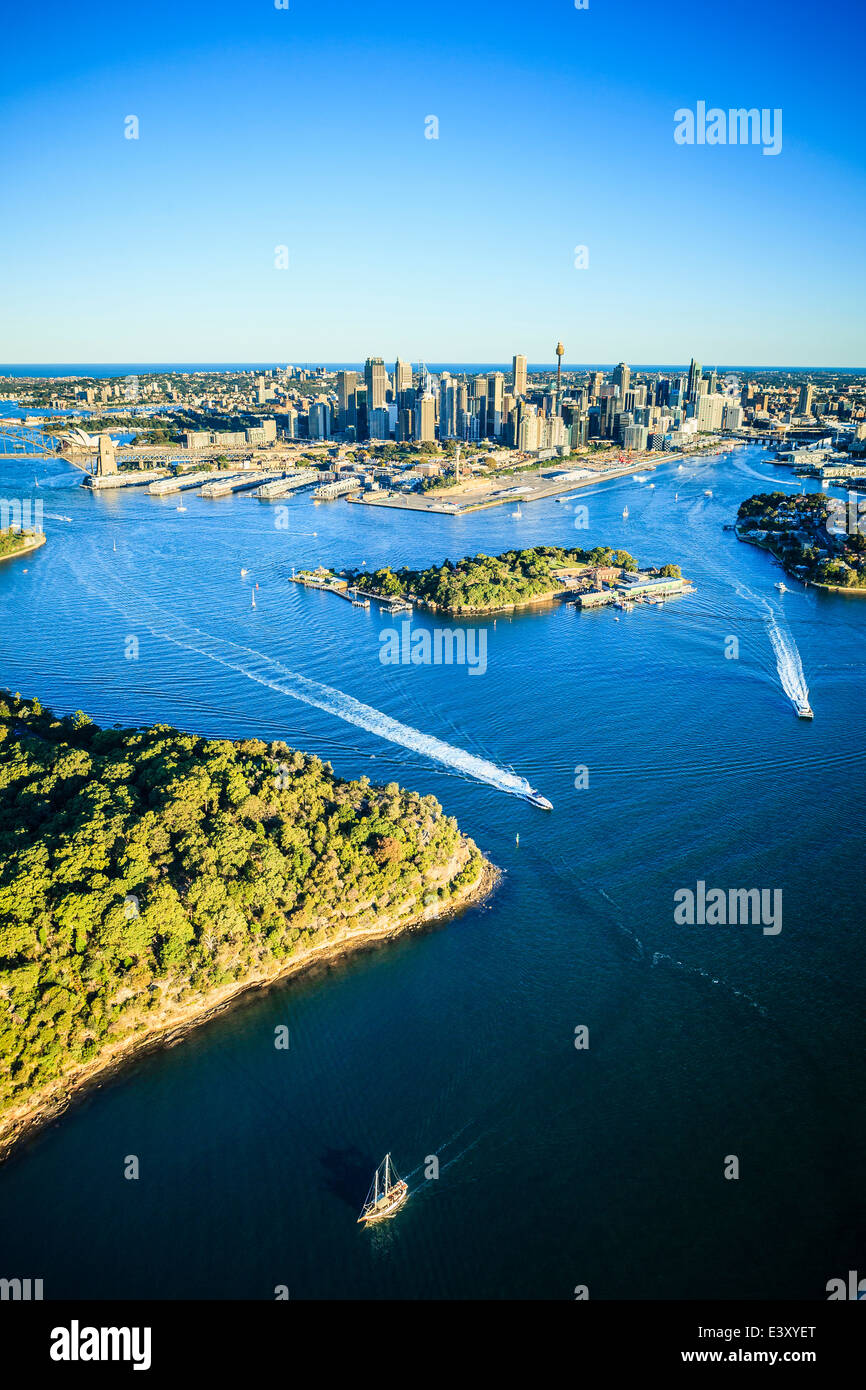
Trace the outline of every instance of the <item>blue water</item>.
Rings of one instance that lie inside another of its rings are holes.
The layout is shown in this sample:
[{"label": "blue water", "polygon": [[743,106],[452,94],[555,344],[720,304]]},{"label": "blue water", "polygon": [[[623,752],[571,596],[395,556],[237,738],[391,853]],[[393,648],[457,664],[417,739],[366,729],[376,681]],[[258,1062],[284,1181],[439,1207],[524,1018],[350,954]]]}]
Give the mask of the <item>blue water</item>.
[{"label": "blue water", "polygon": [[[64,465],[40,462],[0,463],[0,494],[43,499],[48,546],[0,569],[0,683],[107,724],[163,721],[215,735],[279,737],[331,760],[339,774],[400,782],[436,796],[504,872],[493,899],[453,920],[261,994],[101,1087],[0,1168],[1,1271],[45,1278],[46,1296],[270,1297],[280,1283],[296,1298],[570,1297],[581,1282],[594,1298],[815,1298],[863,1257],[862,943],[866,599],[777,590],[773,560],[721,529],[751,492],[798,485],[754,448],[725,458],[660,467],[644,485],[627,478],[588,489],[567,505],[551,501],[460,517],[425,516],[294,497],[285,513],[253,499],[154,499],[140,492],[92,497]],[[544,542],[624,545],[643,563],[677,561],[698,586],[695,596],[626,614],[560,608],[486,620],[488,670],[380,665],[378,632],[395,621],[287,583],[292,566],[414,564]],[[783,889],[783,930],[675,925],[672,894],[703,879],[709,886]],[[398,1220],[371,1232],[354,1222],[376,1164],[388,1149],[413,1192]],[[555,803],[548,815],[501,789],[525,777]],[[799,662],[816,716],[811,726],[793,717]],[[276,1024],[290,1024],[290,1051],[273,1049]],[[139,1155],[141,1180],[123,1179],[127,1154]],[[724,1180],[725,1156],[739,1156],[741,1179]],[[577,1026],[590,1027],[589,1051],[574,1049]],[[589,507],[589,530],[575,530],[577,503]],[[429,1155],[440,1159],[438,1181],[423,1175]],[[589,787],[575,790],[575,768],[588,768]]]}]

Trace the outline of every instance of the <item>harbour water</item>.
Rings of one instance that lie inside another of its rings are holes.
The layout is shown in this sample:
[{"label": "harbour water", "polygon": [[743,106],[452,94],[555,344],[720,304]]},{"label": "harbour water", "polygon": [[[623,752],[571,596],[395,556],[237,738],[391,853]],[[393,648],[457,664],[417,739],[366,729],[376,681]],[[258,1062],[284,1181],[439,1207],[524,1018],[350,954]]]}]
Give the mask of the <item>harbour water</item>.
[{"label": "harbour water", "polygon": [[[83,708],[100,724],[165,722],[217,736],[280,738],[330,760],[339,774],[401,783],[437,797],[504,873],[493,899],[460,917],[261,994],[104,1084],[0,1167],[0,1274],[43,1278],[46,1297],[272,1297],[280,1284],[295,1298],[571,1298],[580,1284],[595,1298],[824,1298],[826,1282],[863,1262],[862,942],[866,600],[791,587],[780,594],[773,559],[722,530],[747,495],[800,484],[753,448],[583,489],[569,500],[451,517],[315,502],[305,492],[279,507],[249,497],[160,499],[139,491],[90,496],[67,465],[0,461],[0,496],[43,500],[47,546],[0,570],[0,682],[62,712]],[[475,621],[486,633],[486,667],[382,665],[379,632],[399,620],[287,582],[293,567],[413,565],[543,543],[624,546],[643,563],[678,562],[697,587],[693,596],[623,614],[559,607]],[[676,925],[673,894],[697,885],[783,890],[783,927]],[[387,1150],[412,1191],[397,1220],[368,1231],[355,1222],[374,1170]],[[551,815],[513,795],[525,778],[555,805]],[[797,721],[791,703],[807,685],[814,723]],[[274,1028],[289,1024],[289,1051],[274,1049]],[[140,1179],[123,1178],[129,1154],[139,1156]],[[739,1157],[740,1179],[724,1178],[730,1155]]]}]

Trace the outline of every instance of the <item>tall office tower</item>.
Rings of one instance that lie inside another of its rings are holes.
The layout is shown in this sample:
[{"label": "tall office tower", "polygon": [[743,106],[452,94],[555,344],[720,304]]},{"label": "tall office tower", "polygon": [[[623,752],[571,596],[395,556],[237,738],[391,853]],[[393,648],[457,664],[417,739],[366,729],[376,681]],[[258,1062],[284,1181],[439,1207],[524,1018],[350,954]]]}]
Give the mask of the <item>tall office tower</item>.
[{"label": "tall office tower", "polygon": [[717,369],[713,369],[709,376],[707,390],[708,394],[716,394],[718,383]]},{"label": "tall office tower", "polygon": [[504,372],[490,372],[487,377],[487,404],[485,422],[487,436],[496,440],[501,437],[503,421],[504,391]]},{"label": "tall office tower", "polygon": [[369,436],[371,440],[386,441],[390,438],[390,414],[388,406],[377,408],[370,412],[368,417],[369,425]]},{"label": "tall office tower", "polygon": [[687,391],[689,400],[695,400],[700,393],[700,384],[702,380],[702,366],[693,358],[690,363],[688,378]]},{"label": "tall office tower", "polygon": [[283,414],[281,423],[283,435],[287,439],[298,439],[298,415],[296,410],[292,407],[287,407]]},{"label": "tall office tower", "polygon": [[534,406],[530,406],[521,410],[521,416],[518,427],[517,446],[522,452],[533,452],[538,449],[539,425],[539,418]]},{"label": "tall office tower", "polygon": [[398,405],[402,404],[402,397],[403,393],[411,390],[413,385],[413,375],[411,363],[405,362],[398,358],[395,362],[394,371],[394,393]]},{"label": "tall office tower", "polygon": [[800,387],[799,395],[798,412],[802,415],[812,415],[813,389],[813,383],[807,383]]},{"label": "tall office tower", "polygon": [[612,380],[614,385],[619,387],[620,397],[623,401],[629,388],[631,374],[630,369],[625,362],[620,362],[614,370],[612,374]]},{"label": "tall office tower", "polygon": [[365,440],[368,436],[368,394],[367,387],[359,383],[355,391],[355,423],[357,440]]},{"label": "tall office tower", "polygon": [[366,360],[365,369],[365,381],[367,389],[367,400],[368,412],[385,406],[388,386],[388,378],[382,357],[370,357]]},{"label": "tall office tower", "polygon": [[417,442],[435,442],[435,398],[431,392],[418,397],[415,424],[415,437]]},{"label": "tall office tower", "polygon": [[591,374],[589,390],[591,400],[597,400],[600,395],[604,379],[603,372],[597,371]]},{"label": "tall office tower", "polygon": [[309,438],[314,439],[329,439],[331,414],[330,407],[326,401],[312,401],[309,407]]},{"label": "tall office tower", "polygon": [[699,432],[712,432],[721,429],[725,398],[719,395],[711,395],[707,393],[702,393],[699,398],[696,414]]},{"label": "tall office tower", "polygon": [[355,394],[360,375],[354,371],[339,371],[337,375],[338,417],[338,429],[342,431],[355,424]]},{"label": "tall office tower", "polygon": [[512,377],[512,394],[516,397],[526,395],[527,387],[527,357],[522,354],[513,355]]},{"label": "tall office tower", "polygon": [[458,417],[460,385],[449,373],[442,373],[440,377],[439,398],[439,431],[440,439],[447,439],[456,438],[458,434]]},{"label": "tall office tower", "polygon": [[414,440],[414,415],[415,413],[413,409],[404,407],[399,410],[395,435],[395,439],[402,442]]}]

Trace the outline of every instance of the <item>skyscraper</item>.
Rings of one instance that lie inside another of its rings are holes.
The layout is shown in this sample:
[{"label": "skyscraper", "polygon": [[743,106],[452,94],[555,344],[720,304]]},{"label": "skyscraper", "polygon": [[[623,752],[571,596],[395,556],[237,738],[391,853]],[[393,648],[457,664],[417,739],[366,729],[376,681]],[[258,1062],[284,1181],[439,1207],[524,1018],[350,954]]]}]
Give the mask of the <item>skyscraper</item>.
[{"label": "skyscraper", "polygon": [[367,402],[368,412],[385,406],[388,383],[388,378],[382,357],[368,357],[365,366],[365,381],[367,388]]},{"label": "skyscraper", "polygon": [[512,394],[516,397],[525,396],[527,388],[527,357],[521,353],[513,356],[512,379]]},{"label": "skyscraper", "polygon": [[624,399],[625,395],[629,388],[630,378],[631,374],[629,366],[624,362],[620,362],[614,370],[612,376],[613,384],[619,388],[620,398]]},{"label": "skyscraper", "polygon": [[814,387],[812,383],[806,383],[800,387],[798,409],[800,415],[812,415],[812,404]]},{"label": "skyscraper", "polygon": [[395,362],[394,371],[394,386],[395,398],[399,406],[403,404],[402,393],[412,390],[413,382],[413,375],[411,363],[405,362],[398,358]]},{"label": "skyscraper", "polygon": [[687,388],[689,400],[694,401],[700,393],[700,385],[702,378],[702,365],[693,358],[690,363]]},{"label": "skyscraper", "polygon": [[435,442],[435,397],[431,394],[424,394],[419,397],[415,417],[415,437],[418,442]]},{"label": "skyscraper", "polygon": [[489,437],[496,439],[501,437],[503,421],[504,391],[504,372],[493,372],[488,374],[487,381],[487,395],[486,432]]},{"label": "skyscraper", "polygon": [[355,393],[359,378],[358,372],[352,371],[339,371],[337,375],[338,415],[338,429],[343,431],[355,424]]}]

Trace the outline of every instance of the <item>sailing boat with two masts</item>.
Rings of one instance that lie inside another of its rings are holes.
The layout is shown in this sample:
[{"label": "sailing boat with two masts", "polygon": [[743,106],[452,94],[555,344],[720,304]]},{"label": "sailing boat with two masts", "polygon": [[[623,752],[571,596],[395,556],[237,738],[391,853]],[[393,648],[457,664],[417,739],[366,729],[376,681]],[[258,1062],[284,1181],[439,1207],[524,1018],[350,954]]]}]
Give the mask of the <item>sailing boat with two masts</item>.
[{"label": "sailing boat with two masts", "polygon": [[368,1224],[393,1217],[398,1209],[405,1201],[409,1193],[408,1185],[400,1178],[391,1162],[390,1152],[376,1170],[372,1184],[358,1220],[359,1223]]}]

